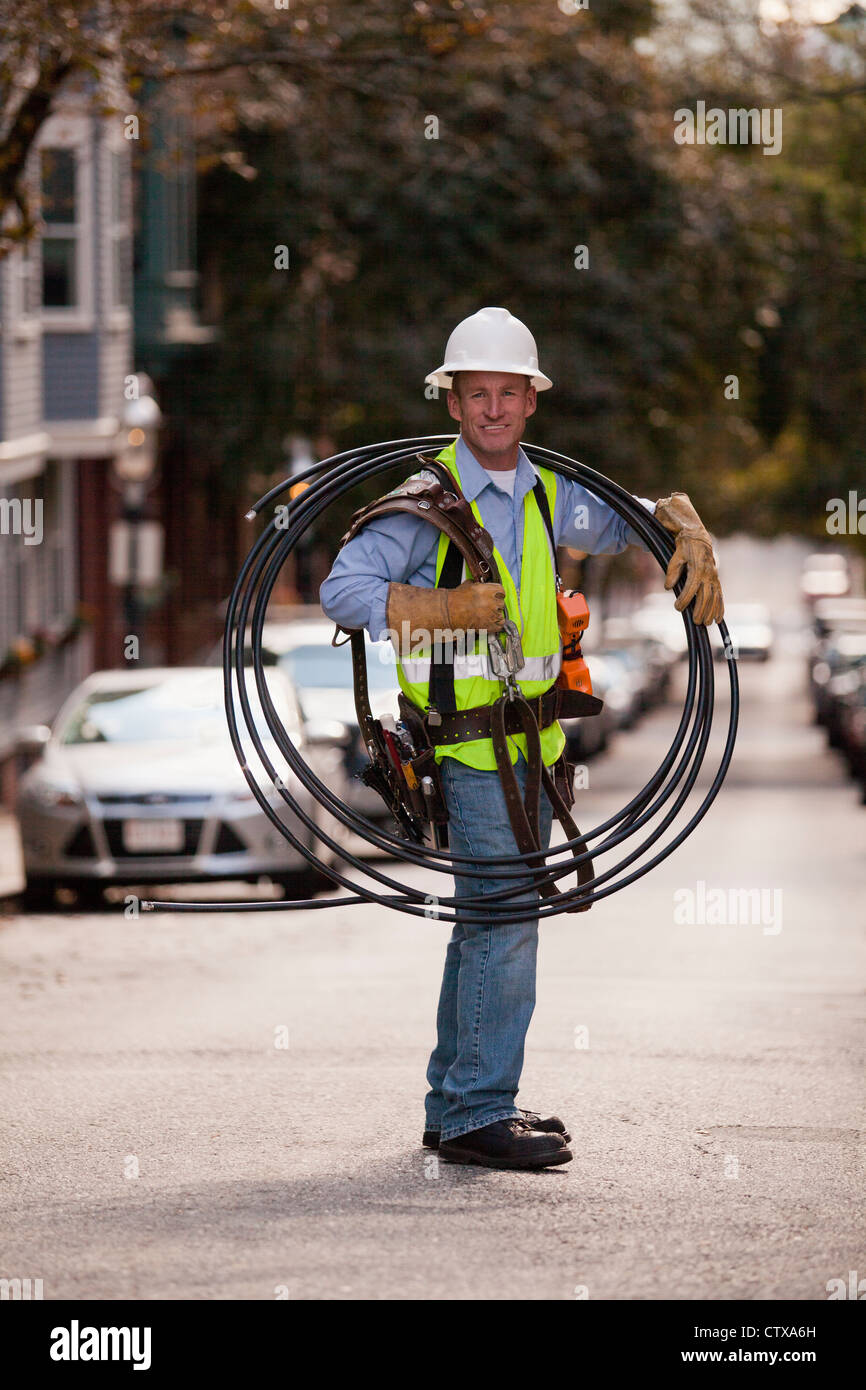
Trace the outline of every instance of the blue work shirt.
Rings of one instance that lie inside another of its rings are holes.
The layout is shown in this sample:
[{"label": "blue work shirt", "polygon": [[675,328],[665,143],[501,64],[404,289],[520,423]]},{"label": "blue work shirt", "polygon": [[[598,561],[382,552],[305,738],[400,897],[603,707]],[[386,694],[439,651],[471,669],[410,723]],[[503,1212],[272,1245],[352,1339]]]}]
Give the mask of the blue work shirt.
[{"label": "blue work shirt", "polygon": [[[369,522],[338,554],[330,574],[320,587],[320,600],[325,614],[346,630],[365,627],[375,642],[389,636],[385,612],[390,582],[435,587],[437,554],[440,532],[432,524],[413,516],[395,514]],[[523,451],[519,448],[513,496],[496,484],[496,472],[485,470],[461,437],[457,437],[455,458],[464,495],[469,503],[477,501],[484,524],[519,589],[524,531],[523,504],[539,476]],[[558,476],[553,526],[557,542],[593,554],[616,554],[631,544],[643,546],[643,541],[619,514],[578,482]],[[652,513],[656,503],[638,498]]]}]

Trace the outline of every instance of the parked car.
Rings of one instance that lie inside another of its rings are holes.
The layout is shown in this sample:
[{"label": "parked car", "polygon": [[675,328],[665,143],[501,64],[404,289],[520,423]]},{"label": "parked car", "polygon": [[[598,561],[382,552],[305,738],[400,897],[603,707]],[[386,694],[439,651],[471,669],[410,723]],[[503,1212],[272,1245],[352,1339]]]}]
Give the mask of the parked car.
[{"label": "parked car", "polygon": [[866,633],[833,632],[820,643],[811,667],[811,684],[815,710],[815,721],[826,728],[829,743],[833,747],[843,746],[840,719],[842,701],[858,688],[866,662]]},{"label": "parked car", "polygon": [[808,676],[816,723],[825,727],[829,745],[842,753],[852,775],[860,783],[866,805],[866,598],[845,596],[816,600],[813,610],[814,641],[809,655]]},{"label": "parked car", "polygon": [[866,651],[856,663],[836,673],[828,683],[829,707],[826,721],[827,739],[830,746],[840,750],[849,762],[852,749],[850,719],[851,712],[859,704],[866,676]]},{"label": "parked car", "polygon": [[846,597],[839,599],[823,599],[816,602],[813,612],[813,626],[814,638],[809,655],[808,664],[809,686],[815,709],[815,721],[821,725],[826,722],[830,696],[829,683],[833,676],[849,662],[856,659],[863,650],[866,637],[866,599]]},{"label": "parked car", "polygon": [[[749,602],[726,605],[724,620],[727,626],[732,654],[736,660],[754,659],[760,661],[767,661],[772,653],[774,635],[770,610],[764,603]],[[725,659],[726,651],[717,625],[712,626],[710,634],[716,660]]]},{"label": "parked car", "polygon": [[[350,809],[378,824],[390,824],[390,815],[381,796],[358,779],[369,761],[359,728],[355,709],[352,659],[349,644],[333,647],[334,624],[320,616],[264,624],[262,636],[263,659],[272,661],[290,676],[297,691],[304,719],[339,721],[345,729],[344,758],[347,803]],[[377,718],[384,714],[398,715],[397,699],[400,692],[394,650],[389,642],[375,643],[365,636],[369,695],[372,712]]]},{"label": "parked car", "polygon": [[607,618],[603,628],[603,647],[610,649],[623,649],[631,653],[636,667],[641,673],[641,708],[648,709],[664,700],[669,692],[672,670],[678,657],[670,646],[656,637],[636,627],[631,617]]},{"label": "parked car", "polygon": [[578,719],[561,720],[567,741],[567,756],[574,762],[584,762],[606,750],[616,731],[628,723],[633,702],[633,690],[622,669],[615,663],[608,661],[596,651],[584,653],[590,673],[593,693],[603,700],[603,708],[599,715]]},{"label": "parked car", "polygon": [[[97,900],[107,884],[270,878],[292,896],[308,895],[317,885],[314,871],[263,813],[246,782],[228,735],[221,671],[206,667],[103,671],[90,676],[69,696],[52,727],[23,731],[19,745],[42,753],[21,780],[18,801],[28,903],[47,905],[59,885],[75,887],[80,899]],[[299,706],[289,678],[283,672],[268,671],[268,689],[286,731],[306,759],[333,788],[342,782],[342,751],[326,734],[313,743],[304,732]],[[266,726],[264,714],[253,690],[251,703],[256,725],[275,770],[309,817],[338,839],[341,828],[308,794],[285,763]],[[272,807],[305,845],[316,847],[315,837],[285,805],[275,784],[268,793]],[[269,780],[245,728],[242,732],[243,751],[261,786]]]},{"label": "parked car", "polygon": [[866,667],[859,669],[857,682],[849,692],[840,698],[840,744],[843,749],[851,774],[861,788],[863,804],[866,804]]},{"label": "parked car", "polygon": [[633,651],[625,648],[602,647],[585,653],[593,680],[600,679],[608,684],[606,700],[610,703],[617,722],[617,728],[631,728],[644,708],[644,671],[639,659]]},{"label": "parked car", "polygon": [[654,638],[676,659],[687,655],[688,645],[685,624],[682,616],[674,607],[674,595],[666,591],[647,594],[642,603],[631,615],[630,621],[635,631]]},{"label": "parked car", "polygon": [[850,571],[847,558],[842,554],[831,552],[820,552],[806,557],[800,581],[801,594],[806,603],[811,604],[820,599],[840,597],[848,594],[850,587]]},{"label": "parked car", "polygon": [[858,597],[844,597],[836,599],[821,599],[816,602],[812,613],[815,636],[820,639],[834,632],[866,632],[866,598]]},{"label": "parked car", "polygon": [[614,687],[614,673],[601,661],[594,661],[590,653],[586,653],[593,693],[604,701],[600,714],[578,719],[565,719],[561,721],[567,742],[566,752],[569,759],[578,763],[586,762],[606,749],[619,724],[616,708],[616,695],[611,702],[611,692]]}]

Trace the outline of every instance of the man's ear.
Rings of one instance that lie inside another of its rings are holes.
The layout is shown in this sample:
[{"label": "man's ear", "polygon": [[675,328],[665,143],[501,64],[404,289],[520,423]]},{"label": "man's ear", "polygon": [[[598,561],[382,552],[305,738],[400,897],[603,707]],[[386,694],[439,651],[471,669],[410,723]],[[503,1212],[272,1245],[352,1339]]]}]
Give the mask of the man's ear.
[{"label": "man's ear", "polygon": [[452,418],[458,421],[462,421],[462,414],[460,400],[459,396],[453,389],[449,388],[447,398],[447,407]]},{"label": "man's ear", "polygon": [[537,406],[537,390],[534,385],[530,385],[527,390],[526,403],[526,414],[527,418],[535,413]]}]

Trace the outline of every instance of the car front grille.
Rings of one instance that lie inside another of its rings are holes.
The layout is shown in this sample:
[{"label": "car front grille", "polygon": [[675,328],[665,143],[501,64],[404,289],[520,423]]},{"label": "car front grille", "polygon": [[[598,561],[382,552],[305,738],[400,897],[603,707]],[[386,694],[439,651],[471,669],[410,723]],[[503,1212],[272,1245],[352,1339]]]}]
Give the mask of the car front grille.
[{"label": "car front grille", "polygon": [[207,803],[212,799],[210,794],[172,794],[150,793],[135,794],[123,793],[112,794],[107,793],[98,796],[97,799],[101,805],[175,805],[195,803]]},{"label": "car front grille", "polygon": [[193,856],[197,851],[202,829],[204,823],[202,819],[188,820],[184,821],[184,843],[182,848],[176,851],[161,849],[154,851],[136,851],[132,854],[124,847],[122,830],[123,820],[108,819],[104,821],[104,828],[111,855],[116,858],[174,857]]}]

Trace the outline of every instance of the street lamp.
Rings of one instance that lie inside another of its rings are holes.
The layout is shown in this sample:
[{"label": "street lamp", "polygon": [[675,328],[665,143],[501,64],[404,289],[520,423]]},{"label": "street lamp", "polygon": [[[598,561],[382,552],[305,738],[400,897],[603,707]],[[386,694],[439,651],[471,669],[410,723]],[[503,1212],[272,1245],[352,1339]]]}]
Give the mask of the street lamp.
[{"label": "street lamp", "polygon": [[144,484],[150,480],[156,468],[158,434],[162,419],[162,411],[151,393],[154,384],[146,374],[138,374],[139,395],[125,403],[122,416],[122,433],[119,450],[114,461],[115,472],[123,483]]}]

